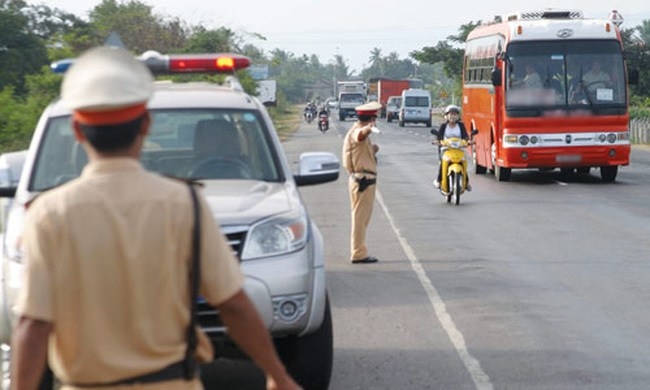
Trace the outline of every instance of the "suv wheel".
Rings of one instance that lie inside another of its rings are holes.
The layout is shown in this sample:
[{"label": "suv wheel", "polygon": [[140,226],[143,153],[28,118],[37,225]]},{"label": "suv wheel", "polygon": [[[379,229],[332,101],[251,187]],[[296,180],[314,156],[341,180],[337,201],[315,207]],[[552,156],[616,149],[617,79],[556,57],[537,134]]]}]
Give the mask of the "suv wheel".
[{"label": "suv wheel", "polygon": [[312,333],[301,337],[291,336],[275,339],[275,344],[279,355],[291,375],[303,388],[312,390],[326,390],[329,385],[333,362],[333,341],[332,320],[329,300],[327,296],[323,321],[319,329]]}]

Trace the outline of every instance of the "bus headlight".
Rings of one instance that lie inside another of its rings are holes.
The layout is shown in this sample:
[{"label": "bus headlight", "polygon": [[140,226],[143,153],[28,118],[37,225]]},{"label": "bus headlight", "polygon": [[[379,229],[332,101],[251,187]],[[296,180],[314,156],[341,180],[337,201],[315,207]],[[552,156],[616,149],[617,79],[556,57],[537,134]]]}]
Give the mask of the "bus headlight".
[{"label": "bus headlight", "polygon": [[519,137],[519,143],[524,146],[526,146],[529,142],[530,140],[528,136],[527,135],[523,135]]},{"label": "bus headlight", "polygon": [[518,138],[517,135],[504,135],[504,141],[505,143],[509,143],[514,144],[518,142]]},{"label": "bus headlight", "polygon": [[531,136],[530,140],[531,144],[536,145],[539,140],[540,139],[536,136]]},{"label": "bus headlight", "polygon": [[607,136],[607,141],[610,143],[615,143],[617,138],[616,134],[612,133],[609,133]]}]

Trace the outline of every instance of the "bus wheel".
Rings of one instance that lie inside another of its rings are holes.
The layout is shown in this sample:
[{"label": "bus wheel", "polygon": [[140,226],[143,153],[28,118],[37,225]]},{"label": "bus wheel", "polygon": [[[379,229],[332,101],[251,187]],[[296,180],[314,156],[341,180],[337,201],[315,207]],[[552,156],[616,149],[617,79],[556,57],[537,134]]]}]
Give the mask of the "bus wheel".
[{"label": "bus wheel", "polygon": [[479,164],[478,165],[477,156],[475,145],[472,149],[472,159],[473,167],[475,174],[485,174],[487,170],[487,168],[486,167]]},{"label": "bus wheel", "polygon": [[511,169],[502,167],[494,166],[495,177],[498,182],[505,181],[505,182],[510,181],[511,171]]},{"label": "bus wheel", "polygon": [[496,143],[492,143],[491,145],[490,154],[491,152],[490,158],[491,156],[491,163],[492,165],[491,172],[495,174],[496,177],[497,166],[496,163],[496,156],[497,152],[496,147]]},{"label": "bus wheel", "polygon": [[616,178],[618,169],[618,166],[601,166],[600,169],[602,181],[607,183],[612,182],[614,182]]}]

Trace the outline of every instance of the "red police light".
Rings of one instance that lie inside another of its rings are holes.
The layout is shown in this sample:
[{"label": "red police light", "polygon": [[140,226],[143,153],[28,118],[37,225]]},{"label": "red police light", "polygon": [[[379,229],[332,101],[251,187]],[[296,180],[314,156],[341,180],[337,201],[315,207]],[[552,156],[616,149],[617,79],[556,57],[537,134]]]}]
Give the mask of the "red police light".
[{"label": "red police light", "polygon": [[168,73],[231,73],[237,70],[244,69],[250,65],[250,61],[247,57],[230,54],[197,54],[193,55],[169,55]]}]

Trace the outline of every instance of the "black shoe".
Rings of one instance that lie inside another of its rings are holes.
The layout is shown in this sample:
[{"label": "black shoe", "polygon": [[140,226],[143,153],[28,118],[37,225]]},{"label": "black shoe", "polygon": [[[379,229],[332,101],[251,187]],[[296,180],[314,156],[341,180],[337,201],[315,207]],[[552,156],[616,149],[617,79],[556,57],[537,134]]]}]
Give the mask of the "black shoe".
[{"label": "black shoe", "polygon": [[354,264],[367,263],[373,263],[378,262],[378,259],[375,257],[371,256],[367,256],[367,257],[360,259],[354,259],[350,261]]},{"label": "black shoe", "polygon": [[470,192],[472,191],[472,187],[468,182],[466,186],[466,191]]}]

